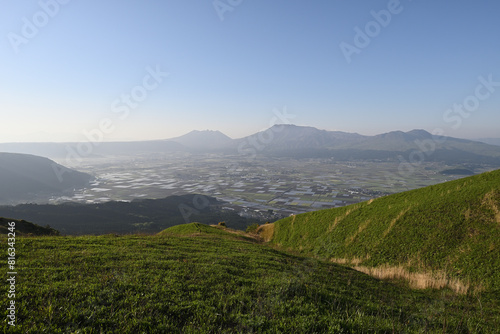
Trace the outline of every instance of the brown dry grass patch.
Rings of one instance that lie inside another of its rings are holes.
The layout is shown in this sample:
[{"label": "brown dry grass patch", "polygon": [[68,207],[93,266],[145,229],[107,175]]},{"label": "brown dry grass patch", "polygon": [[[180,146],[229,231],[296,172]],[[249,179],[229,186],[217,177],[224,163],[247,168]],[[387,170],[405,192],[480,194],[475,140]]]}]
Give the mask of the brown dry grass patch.
[{"label": "brown dry grass patch", "polygon": [[490,207],[494,213],[494,220],[498,223],[500,224],[500,211],[499,207],[498,207],[494,197],[496,195],[494,190],[492,190],[492,191],[486,194],[483,199],[482,204]]},{"label": "brown dry grass patch", "polygon": [[363,258],[354,257],[350,259],[344,258],[330,258],[330,262],[331,262],[344,265],[352,265],[356,266],[360,264],[365,261],[369,260],[370,259],[370,255],[367,255]]},{"label": "brown dry grass patch", "polygon": [[356,210],[360,207],[356,206],[353,206],[353,207],[349,209],[342,215],[335,217],[334,221],[329,227],[328,232],[331,232],[338,224],[340,222],[343,220],[355,210]]},{"label": "brown dry grass patch", "polygon": [[396,218],[393,219],[390,223],[388,228],[384,231],[383,236],[384,237],[386,237],[390,232],[397,221],[411,209],[411,207],[409,207],[404,210],[401,211]]},{"label": "brown dry grass patch", "polygon": [[259,226],[258,230],[257,228],[257,233],[263,240],[263,241],[267,242],[271,241],[274,234],[274,223],[270,223],[272,224],[267,224]]},{"label": "brown dry grass patch", "polygon": [[[450,278],[445,272],[411,272],[402,266],[395,266],[384,265],[377,267],[373,267],[355,266],[354,269],[380,279],[387,280],[403,280],[407,282],[412,289],[439,289],[448,288],[458,294],[466,294],[471,288],[470,282],[465,282],[455,278]],[[477,292],[483,290],[483,286],[479,285],[473,290]]]},{"label": "brown dry grass patch", "polygon": [[358,230],[350,237],[345,240],[346,246],[350,245],[362,231],[366,229],[369,224],[370,224],[371,220],[367,220],[362,224],[360,224]]}]

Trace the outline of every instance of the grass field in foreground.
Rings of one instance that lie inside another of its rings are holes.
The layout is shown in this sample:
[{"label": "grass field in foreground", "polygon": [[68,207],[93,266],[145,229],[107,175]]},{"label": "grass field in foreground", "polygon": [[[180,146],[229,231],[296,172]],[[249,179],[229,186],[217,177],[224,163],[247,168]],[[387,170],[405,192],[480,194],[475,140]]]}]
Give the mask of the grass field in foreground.
[{"label": "grass field in foreground", "polygon": [[[290,333],[468,333],[494,333],[500,324],[497,307],[493,301],[483,299],[480,295],[457,295],[448,290],[434,291],[416,291],[379,280],[340,265],[287,254],[260,243],[210,227],[189,224],[155,236],[132,235],[128,236],[40,237],[18,237],[16,241],[17,266],[16,299],[17,322],[15,329],[2,322],[2,332],[11,333]],[[0,299],[5,314],[7,295],[3,289]],[[6,247],[2,239],[2,254]]]}]

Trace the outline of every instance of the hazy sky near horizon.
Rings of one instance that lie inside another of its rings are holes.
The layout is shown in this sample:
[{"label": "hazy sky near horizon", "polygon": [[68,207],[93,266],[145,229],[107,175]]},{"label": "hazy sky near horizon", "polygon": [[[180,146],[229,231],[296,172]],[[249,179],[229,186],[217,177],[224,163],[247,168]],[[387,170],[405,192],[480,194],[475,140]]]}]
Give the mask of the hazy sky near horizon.
[{"label": "hazy sky near horizon", "polygon": [[396,130],[424,129],[430,132],[440,128],[445,135],[466,138],[499,137],[500,111],[500,2],[493,0],[466,1],[396,0],[371,1],[305,0],[156,0],[144,1],[46,0],[32,1],[0,0],[2,7],[0,14],[0,97],[1,123],[0,142],[27,141],[134,140],[165,139],[181,135],[193,130],[219,130],[233,138],[243,137],[281,122],[275,113],[292,115],[285,118],[292,124],[371,135]]}]

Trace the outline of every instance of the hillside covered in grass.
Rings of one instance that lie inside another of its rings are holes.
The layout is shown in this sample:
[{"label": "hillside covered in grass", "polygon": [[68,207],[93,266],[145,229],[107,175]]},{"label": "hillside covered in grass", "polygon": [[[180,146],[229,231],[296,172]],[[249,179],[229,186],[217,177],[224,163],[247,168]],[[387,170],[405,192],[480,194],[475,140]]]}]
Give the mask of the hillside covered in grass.
[{"label": "hillside covered in grass", "polygon": [[[190,224],[166,230],[163,234],[151,236],[138,235],[118,236],[114,235],[71,237],[17,237],[16,251],[18,255],[16,306],[18,320],[15,328],[9,327],[5,321],[0,324],[2,332],[17,333],[243,333],[441,333],[445,332],[464,333],[475,332],[494,333],[500,320],[492,302],[477,296],[455,294],[451,292],[416,291],[388,283],[340,265],[305,257],[291,255],[254,241],[242,240],[239,235],[214,227]],[[6,305],[7,294],[1,293],[0,304]]]},{"label": "hillside covered in grass", "polygon": [[467,290],[467,285],[477,290],[500,292],[500,169],[479,175],[411,191],[388,196],[345,207],[325,210],[292,216],[276,222],[272,226],[272,235],[268,238],[273,243],[282,247],[337,262],[368,268],[407,271],[409,275],[413,272],[439,276],[443,279],[456,280]]}]

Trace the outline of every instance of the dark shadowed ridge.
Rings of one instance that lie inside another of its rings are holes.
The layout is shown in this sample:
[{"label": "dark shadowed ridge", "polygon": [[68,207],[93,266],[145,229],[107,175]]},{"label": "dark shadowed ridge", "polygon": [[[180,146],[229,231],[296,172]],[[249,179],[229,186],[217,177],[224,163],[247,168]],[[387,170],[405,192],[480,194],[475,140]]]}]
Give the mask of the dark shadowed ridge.
[{"label": "dark shadowed ridge", "polygon": [[0,217],[0,234],[14,233],[17,235],[30,235],[34,236],[51,235],[59,235],[59,232],[49,226],[44,227],[28,222],[24,220],[19,220]]},{"label": "dark shadowed ridge", "polygon": [[228,227],[243,230],[249,225],[256,222],[263,223],[254,219],[241,217],[236,212],[223,210],[223,203],[213,197],[205,196],[206,206],[196,209],[192,208],[193,202],[198,195],[192,194],[177,196],[175,195],[160,199],[137,199],[130,202],[112,201],[94,204],[88,204],[69,202],[56,205],[48,204],[24,204],[13,206],[0,206],[0,215],[27,220],[43,226],[48,224],[65,235],[75,235],[116,233],[121,234],[142,232],[147,233],[156,233],[168,227],[182,224],[188,220],[208,224],[217,224],[222,221],[226,222]]},{"label": "dark shadowed ridge", "polygon": [[9,204],[14,203],[19,200],[35,199],[39,196],[56,195],[61,195],[68,191],[72,191],[76,188],[81,188],[86,186],[92,178],[91,175],[73,170],[60,165],[49,159],[32,155],[9,153],[0,153],[0,202],[4,204]]}]

